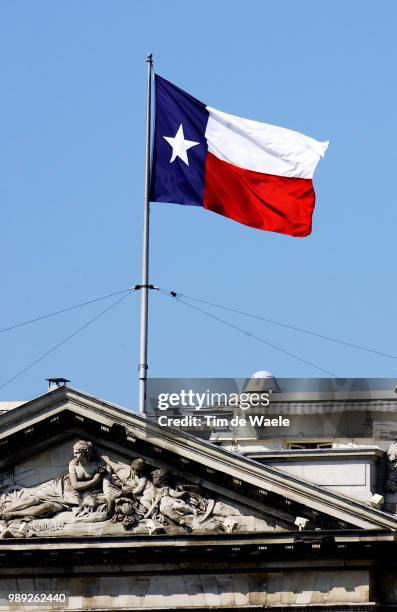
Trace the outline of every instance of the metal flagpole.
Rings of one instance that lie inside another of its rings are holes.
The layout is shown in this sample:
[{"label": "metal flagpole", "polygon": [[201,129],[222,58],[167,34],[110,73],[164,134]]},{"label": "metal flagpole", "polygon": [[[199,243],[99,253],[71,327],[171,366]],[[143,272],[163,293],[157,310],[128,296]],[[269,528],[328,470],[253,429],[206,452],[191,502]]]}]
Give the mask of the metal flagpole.
[{"label": "metal flagpole", "polygon": [[147,57],[147,92],[146,115],[146,145],[145,168],[144,205],[143,239],[142,246],[142,269],[141,302],[140,356],[139,369],[139,415],[145,416],[145,408],[148,364],[147,363],[148,341],[148,314],[149,270],[149,200],[150,178],[150,165],[151,161],[150,150],[151,128],[151,99],[152,77],[152,55],[150,52]]}]

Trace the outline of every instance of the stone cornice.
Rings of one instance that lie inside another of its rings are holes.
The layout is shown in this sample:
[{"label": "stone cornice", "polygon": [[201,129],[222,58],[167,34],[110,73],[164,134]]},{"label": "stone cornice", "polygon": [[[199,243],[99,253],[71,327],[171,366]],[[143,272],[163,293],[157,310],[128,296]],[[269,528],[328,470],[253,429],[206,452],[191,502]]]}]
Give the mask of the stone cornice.
[{"label": "stone cornice", "polygon": [[341,448],[319,449],[298,449],[270,451],[248,451],[243,452],[244,456],[255,460],[272,461],[297,461],[301,462],[310,461],[325,461],[339,459],[357,460],[364,459],[371,459],[376,461],[385,456],[385,452],[378,448],[366,447],[368,448]]}]

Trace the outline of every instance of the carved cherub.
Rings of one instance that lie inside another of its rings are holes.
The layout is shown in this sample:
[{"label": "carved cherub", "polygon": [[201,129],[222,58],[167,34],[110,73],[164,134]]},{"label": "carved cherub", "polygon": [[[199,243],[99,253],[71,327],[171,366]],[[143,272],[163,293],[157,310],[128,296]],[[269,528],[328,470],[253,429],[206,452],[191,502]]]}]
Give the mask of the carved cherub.
[{"label": "carved cherub", "polygon": [[120,488],[120,492],[115,501],[115,513],[113,519],[116,522],[122,522],[126,528],[130,528],[144,518],[154,499],[156,490],[148,475],[148,467],[144,459],[138,458],[131,462],[130,471],[128,477],[122,477],[121,474],[113,474],[113,482]]},{"label": "carved cherub", "polygon": [[151,506],[144,518],[149,518],[157,508],[161,514],[175,523],[182,526],[189,524],[188,518],[192,519],[197,516],[197,509],[180,498],[187,496],[187,493],[181,485],[178,490],[171,487],[168,482],[168,475],[166,470],[160,469],[152,471],[152,479],[153,483],[156,488],[156,494]]}]

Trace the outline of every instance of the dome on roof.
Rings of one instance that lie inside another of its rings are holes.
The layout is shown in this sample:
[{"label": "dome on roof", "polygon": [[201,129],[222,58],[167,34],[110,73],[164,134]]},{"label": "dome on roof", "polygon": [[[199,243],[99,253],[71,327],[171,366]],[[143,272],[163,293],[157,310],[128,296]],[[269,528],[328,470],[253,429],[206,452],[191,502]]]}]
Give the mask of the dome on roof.
[{"label": "dome on roof", "polygon": [[263,371],[258,371],[251,375],[246,381],[244,391],[247,392],[276,391],[280,391],[279,386],[276,379],[272,373],[268,371],[262,370]]},{"label": "dome on roof", "polygon": [[274,378],[273,374],[271,372],[263,370],[264,371],[258,371],[251,375],[251,379],[258,378]]}]

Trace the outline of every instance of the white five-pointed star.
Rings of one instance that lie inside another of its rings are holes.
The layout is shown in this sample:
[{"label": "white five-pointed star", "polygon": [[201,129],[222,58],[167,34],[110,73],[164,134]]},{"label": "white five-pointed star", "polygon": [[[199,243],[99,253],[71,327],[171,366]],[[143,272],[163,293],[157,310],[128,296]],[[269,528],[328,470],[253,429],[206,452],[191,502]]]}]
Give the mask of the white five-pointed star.
[{"label": "white five-pointed star", "polygon": [[189,162],[187,154],[187,150],[194,146],[200,144],[200,143],[184,139],[183,125],[181,123],[175,137],[163,137],[169,144],[172,148],[172,155],[169,163],[173,163],[178,156],[186,165],[189,165]]}]

